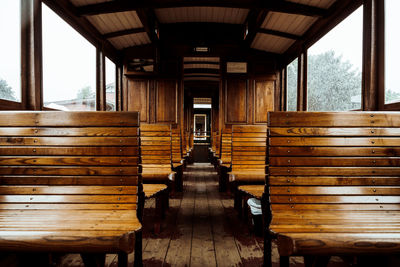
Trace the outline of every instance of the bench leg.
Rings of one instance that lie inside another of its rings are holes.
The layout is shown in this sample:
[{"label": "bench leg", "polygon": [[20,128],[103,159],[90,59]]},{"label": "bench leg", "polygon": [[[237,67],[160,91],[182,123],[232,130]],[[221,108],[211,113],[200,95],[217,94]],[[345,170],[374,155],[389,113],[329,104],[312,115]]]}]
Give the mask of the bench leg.
[{"label": "bench leg", "polygon": [[137,231],[135,235],[135,246],[134,263],[134,267],[141,267],[143,266],[142,257],[142,231],[140,230],[141,231]]},{"label": "bench leg", "polygon": [[83,261],[85,267],[104,267],[105,263],[106,254],[104,253],[81,253],[81,257]]},{"label": "bench leg", "polygon": [[287,256],[280,256],[280,267],[288,267],[290,266],[289,261],[289,257]]},{"label": "bench leg", "polygon": [[263,266],[266,267],[272,267],[272,249],[271,238],[269,235],[265,234],[264,239],[264,253]]},{"label": "bench leg", "polygon": [[118,255],[118,267],[128,267],[128,254],[125,252],[119,252]]}]

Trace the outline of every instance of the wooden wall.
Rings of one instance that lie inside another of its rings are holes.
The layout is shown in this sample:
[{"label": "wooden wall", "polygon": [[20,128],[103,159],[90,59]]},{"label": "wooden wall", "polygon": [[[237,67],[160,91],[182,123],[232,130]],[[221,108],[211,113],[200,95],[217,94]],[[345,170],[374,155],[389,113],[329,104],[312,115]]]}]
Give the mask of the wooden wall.
[{"label": "wooden wall", "polygon": [[234,124],[263,124],[267,123],[267,112],[275,110],[276,106],[274,102],[276,91],[276,78],[274,74],[260,78],[230,77],[229,76],[224,78],[220,90],[220,119],[224,123],[220,123],[221,128],[228,127]]},{"label": "wooden wall", "polygon": [[140,121],[146,123],[165,123],[176,124],[180,123],[181,108],[180,107],[181,98],[180,81],[176,79],[157,79],[145,78],[125,77],[124,95],[126,96],[124,99],[124,110],[131,111],[140,111]]}]

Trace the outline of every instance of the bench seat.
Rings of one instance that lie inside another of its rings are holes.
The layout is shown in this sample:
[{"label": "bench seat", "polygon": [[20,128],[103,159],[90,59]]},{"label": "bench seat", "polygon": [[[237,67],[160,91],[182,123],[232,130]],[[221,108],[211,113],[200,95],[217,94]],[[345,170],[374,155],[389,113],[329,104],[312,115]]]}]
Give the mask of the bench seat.
[{"label": "bench seat", "polygon": [[162,193],[168,190],[168,189],[167,185],[163,184],[143,184],[143,189],[146,198],[150,198],[154,197],[158,194]]},{"label": "bench seat", "polygon": [[238,184],[247,183],[262,183],[262,181],[265,181],[265,170],[255,169],[245,169],[247,170],[242,170],[228,173],[230,182],[237,182]]},{"label": "bench seat", "polygon": [[254,198],[261,199],[264,192],[264,185],[242,185],[238,187],[238,190],[247,195]]}]

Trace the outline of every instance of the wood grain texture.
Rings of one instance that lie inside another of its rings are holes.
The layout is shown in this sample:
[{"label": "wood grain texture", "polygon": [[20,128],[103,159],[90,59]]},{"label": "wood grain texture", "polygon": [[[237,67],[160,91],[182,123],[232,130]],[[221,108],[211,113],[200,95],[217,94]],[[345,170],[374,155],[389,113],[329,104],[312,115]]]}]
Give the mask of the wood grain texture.
[{"label": "wood grain texture", "polygon": [[247,116],[247,104],[248,84],[248,80],[238,79],[227,79],[225,85],[225,124],[246,124],[248,119]]}]

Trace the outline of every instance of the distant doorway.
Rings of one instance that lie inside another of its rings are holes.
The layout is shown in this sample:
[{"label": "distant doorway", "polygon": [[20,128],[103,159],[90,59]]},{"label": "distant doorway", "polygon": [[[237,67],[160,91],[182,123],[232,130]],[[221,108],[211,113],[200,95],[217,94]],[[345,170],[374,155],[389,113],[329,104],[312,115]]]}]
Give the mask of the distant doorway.
[{"label": "distant doorway", "polygon": [[211,98],[193,98],[193,109],[194,113],[193,118],[193,133],[194,141],[193,160],[198,163],[205,162],[209,162],[209,152],[211,132],[210,130],[211,128],[211,109],[212,107],[211,102]]}]

